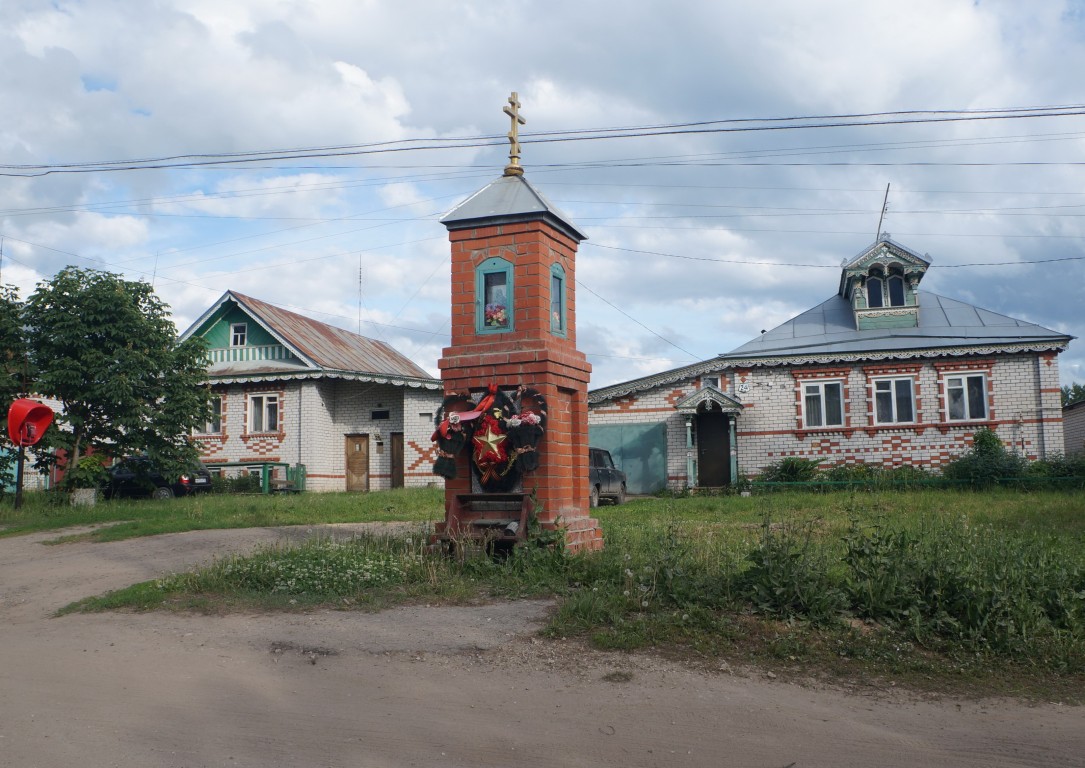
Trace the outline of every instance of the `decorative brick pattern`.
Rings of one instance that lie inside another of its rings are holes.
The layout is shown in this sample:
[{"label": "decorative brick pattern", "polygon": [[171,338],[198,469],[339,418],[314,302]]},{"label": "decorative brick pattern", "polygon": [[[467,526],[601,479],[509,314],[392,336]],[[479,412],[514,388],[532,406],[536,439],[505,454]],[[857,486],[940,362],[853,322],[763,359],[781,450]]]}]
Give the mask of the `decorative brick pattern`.
[{"label": "decorative brick pattern", "polygon": [[[436,391],[327,378],[315,380],[297,380],[267,384],[233,385],[214,389],[222,398],[222,435],[194,437],[203,449],[202,459],[206,464],[272,461],[306,465],[308,491],[343,491],[346,486],[344,435],[365,434],[370,436],[370,490],[391,488],[391,465],[390,434],[404,434],[404,485],[411,486],[433,485],[443,480],[432,473],[429,438],[433,430],[432,418],[440,404],[441,394]],[[247,434],[248,414],[246,408],[248,396],[254,393],[279,394],[279,431],[269,434]],[[390,419],[372,420],[372,411],[388,410]],[[379,432],[384,443],[383,451],[378,452],[375,436]]]},{"label": "decorative brick pattern", "polygon": [[[773,367],[721,371],[721,387],[743,404],[744,410],[737,416],[735,453],[740,474],[755,476],[766,466],[788,455],[817,460],[823,467],[864,462],[894,466],[908,464],[936,471],[969,449],[974,432],[982,427],[994,428],[1008,447],[1031,461],[1065,451],[1057,369],[1050,354],[1021,353],[979,358],[959,358],[885,363],[876,365]],[[688,485],[685,419],[667,405],[675,386],[671,384],[637,394],[636,407],[622,412],[612,408],[613,401],[592,406],[590,424],[657,423],[662,420],[667,424],[667,484],[678,489]],[[837,379],[844,384],[845,427],[802,429],[802,382]],[[977,372],[986,374],[988,418],[981,421],[950,422],[946,417],[944,381],[947,374]],[[875,424],[871,376],[911,377],[915,381],[915,424]]]}]

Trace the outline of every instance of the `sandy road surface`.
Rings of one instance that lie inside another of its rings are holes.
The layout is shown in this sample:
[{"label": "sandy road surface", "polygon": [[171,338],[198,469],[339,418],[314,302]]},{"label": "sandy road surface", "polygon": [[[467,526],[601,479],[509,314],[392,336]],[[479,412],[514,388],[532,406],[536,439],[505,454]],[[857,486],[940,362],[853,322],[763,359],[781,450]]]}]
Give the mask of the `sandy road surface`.
[{"label": "sandy road surface", "polygon": [[[204,562],[217,555],[299,535],[298,528],[187,533],[108,544],[41,545],[49,535],[0,539],[0,766],[7,768],[214,766],[269,768],[284,766],[728,766],[747,768],[874,766],[1085,766],[1085,709],[1053,705],[1031,706],[1013,702],[922,701],[903,696],[861,697],[749,677],[696,673],[646,657],[587,653],[568,663],[569,647],[533,639],[548,606],[529,602],[466,608],[405,608],[378,613],[320,612],[304,615],[236,615],[225,617],[123,613],[51,617],[54,610],[75,599]],[[627,682],[608,682],[604,677],[618,670]]]}]

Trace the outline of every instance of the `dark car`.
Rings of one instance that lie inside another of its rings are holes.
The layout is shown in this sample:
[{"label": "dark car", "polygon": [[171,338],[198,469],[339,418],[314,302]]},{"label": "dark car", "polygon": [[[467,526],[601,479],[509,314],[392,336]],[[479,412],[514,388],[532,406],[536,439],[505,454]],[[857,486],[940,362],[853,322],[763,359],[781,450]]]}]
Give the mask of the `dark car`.
[{"label": "dark car", "polygon": [[120,460],[107,469],[109,477],[102,490],[104,498],[142,498],[165,499],[210,491],[212,483],[210,474],[203,466],[194,466],[175,476],[164,474],[147,458],[134,457]]},{"label": "dark car", "polygon": [[589,448],[589,457],[590,507],[598,507],[600,499],[607,499],[616,504],[623,504],[626,498],[626,474],[621,470],[616,468],[608,450],[595,448]]}]

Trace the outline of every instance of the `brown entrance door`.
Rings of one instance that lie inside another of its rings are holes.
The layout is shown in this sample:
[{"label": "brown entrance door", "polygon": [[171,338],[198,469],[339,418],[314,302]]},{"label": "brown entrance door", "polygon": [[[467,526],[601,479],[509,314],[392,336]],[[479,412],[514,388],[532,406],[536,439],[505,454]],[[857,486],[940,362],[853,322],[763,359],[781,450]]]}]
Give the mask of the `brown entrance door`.
[{"label": "brown entrance door", "polygon": [[398,488],[404,487],[404,446],[403,433],[394,432],[390,434],[391,460],[391,487]]},{"label": "brown entrance door", "polygon": [[346,491],[369,491],[369,435],[345,435],[345,443]]},{"label": "brown entrance door", "polygon": [[731,481],[730,470],[730,438],[729,419],[725,414],[717,412],[710,412],[697,415],[698,479],[698,485],[702,487],[718,487],[729,485]]}]

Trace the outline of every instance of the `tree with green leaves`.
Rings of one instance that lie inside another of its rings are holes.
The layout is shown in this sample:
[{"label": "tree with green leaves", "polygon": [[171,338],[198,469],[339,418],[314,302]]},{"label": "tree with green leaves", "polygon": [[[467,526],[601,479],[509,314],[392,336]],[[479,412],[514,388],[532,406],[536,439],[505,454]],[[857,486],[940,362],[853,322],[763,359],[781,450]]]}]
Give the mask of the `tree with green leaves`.
[{"label": "tree with green leaves", "polygon": [[[6,447],[11,444],[7,434],[7,417],[8,409],[14,400],[27,394],[28,365],[22,318],[22,305],[16,288],[12,286],[0,286],[0,445]],[[8,472],[16,457],[14,451],[6,450],[0,453],[0,472]]]},{"label": "tree with green leaves", "polygon": [[206,379],[205,350],[202,339],[190,339],[179,345],[167,305],[156,296],[150,284],[124,280],[119,274],[68,267],[39,284],[24,306],[23,317],[37,393],[60,400],[64,409],[53,437],[54,446],[66,449],[70,466],[77,466],[80,456],[90,447],[118,456],[144,452],[166,472],[180,472],[184,465],[198,459],[198,452],[188,436],[208,419],[210,391]]},{"label": "tree with green leaves", "polygon": [[1061,387],[1061,400],[1064,407],[1078,402],[1085,401],[1085,385],[1075,383],[1072,385],[1065,385]]}]

